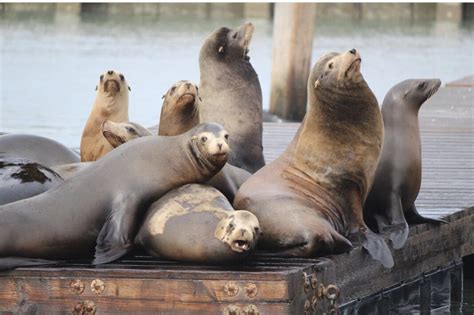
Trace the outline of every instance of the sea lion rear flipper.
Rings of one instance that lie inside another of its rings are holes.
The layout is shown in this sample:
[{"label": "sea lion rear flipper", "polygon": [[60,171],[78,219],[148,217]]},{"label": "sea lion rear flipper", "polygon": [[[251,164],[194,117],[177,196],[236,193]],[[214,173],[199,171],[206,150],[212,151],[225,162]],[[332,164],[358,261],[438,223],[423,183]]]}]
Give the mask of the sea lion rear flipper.
[{"label": "sea lion rear flipper", "polygon": [[375,215],[375,219],[377,223],[379,232],[384,235],[387,235],[391,241],[393,245],[394,249],[399,249],[403,247],[407,240],[409,232],[409,228],[405,218],[403,208],[399,194],[392,193],[390,200],[390,204],[389,208],[384,211],[379,211],[377,215]]},{"label": "sea lion rear flipper", "polygon": [[114,207],[110,212],[98,236],[95,251],[95,257],[92,263],[95,264],[104,264],[115,260],[121,257],[131,250],[133,246],[133,235],[136,219],[136,214],[138,207],[134,199],[126,196],[119,196],[114,202]]},{"label": "sea lion rear flipper", "polygon": [[33,266],[48,265],[52,265],[60,263],[56,261],[29,258],[19,257],[6,257],[4,258],[0,258],[0,271],[9,270],[14,269],[20,267],[28,267]]},{"label": "sea lion rear flipper", "polygon": [[426,223],[437,224],[447,223],[445,220],[439,219],[428,218],[421,215],[417,210],[415,205],[414,204],[409,208],[408,208],[405,214],[406,219],[409,225],[413,225]]},{"label": "sea lion rear flipper", "polygon": [[389,268],[394,267],[394,262],[392,254],[388,246],[384,240],[381,236],[374,233],[367,228],[365,231],[360,230],[358,233],[354,233],[349,236],[349,240],[354,244],[360,244],[368,251],[372,258],[380,262],[384,267]]}]

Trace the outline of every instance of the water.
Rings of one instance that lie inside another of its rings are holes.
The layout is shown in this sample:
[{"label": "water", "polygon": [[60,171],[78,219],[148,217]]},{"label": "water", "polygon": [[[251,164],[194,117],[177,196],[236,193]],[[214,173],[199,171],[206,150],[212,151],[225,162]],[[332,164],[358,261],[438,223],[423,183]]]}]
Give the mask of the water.
[{"label": "water", "polygon": [[[130,119],[147,126],[158,123],[162,95],[176,81],[184,79],[199,83],[198,55],[201,43],[216,28],[223,25],[235,27],[243,23],[244,19],[227,19],[223,20],[182,17],[164,18],[132,16],[105,16],[90,14],[75,15],[62,13],[47,12],[43,13],[18,14],[6,13],[0,17],[1,59],[1,75],[0,132],[31,133],[53,138],[69,146],[78,146],[82,130],[95,98],[95,88],[100,74],[106,70],[113,69],[123,72],[132,88],[130,99]],[[330,51],[342,51],[354,47],[359,49],[363,58],[362,71],[367,81],[380,101],[391,86],[404,79],[418,77],[437,77],[446,82],[474,73],[472,25],[468,26],[449,23],[422,22],[413,24],[397,22],[369,23],[353,21],[319,20],[316,26],[313,55],[313,63],[322,53]],[[263,93],[264,108],[268,108],[271,76],[272,20],[254,19],[255,33],[250,48],[251,61],[259,75]]]}]

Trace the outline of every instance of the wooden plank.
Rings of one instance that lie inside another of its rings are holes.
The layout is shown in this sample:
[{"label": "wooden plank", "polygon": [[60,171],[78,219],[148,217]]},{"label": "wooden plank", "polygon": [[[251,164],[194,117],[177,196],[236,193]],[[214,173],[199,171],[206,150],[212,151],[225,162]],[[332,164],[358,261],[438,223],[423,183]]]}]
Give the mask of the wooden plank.
[{"label": "wooden plank", "polygon": [[301,120],[304,116],[306,111],[307,83],[310,71],[315,18],[315,3],[275,3],[273,35],[272,66],[272,74],[270,102],[270,112],[285,119],[294,120]]}]

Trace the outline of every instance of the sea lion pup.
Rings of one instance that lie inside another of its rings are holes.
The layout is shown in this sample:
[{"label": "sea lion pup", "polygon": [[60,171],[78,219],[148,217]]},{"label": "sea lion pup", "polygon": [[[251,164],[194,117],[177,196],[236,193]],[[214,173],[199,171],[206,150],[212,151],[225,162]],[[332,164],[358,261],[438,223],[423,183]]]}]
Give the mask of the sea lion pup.
[{"label": "sea lion pup", "polygon": [[39,194],[63,182],[62,178],[57,173],[46,167],[34,161],[15,155],[0,153],[0,205],[31,197]]},{"label": "sea lion pup", "polygon": [[198,183],[207,181],[220,170],[227,160],[228,146],[226,139],[227,132],[219,124],[202,124],[179,136],[173,137],[143,137],[120,146],[79,174],[60,185],[40,195],[5,205],[0,206],[0,258],[0,270],[39,263],[34,259],[64,259],[87,258],[95,254],[94,264],[106,263],[121,257],[131,249],[140,217],[152,202],[170,190],[188,183]]},{"label": "sea lion pup", "polygon": [[200,122],[217,122],[223,125],[232,136],[230,140],[231,154],[228,163],[253,173],[265,165],[262,143],[262,96],[261,89],[257,74],[249,61],[248,50],[254,29],[252,23],[246,23],[236,29],[231,29],[224,27],[219,28],[206,39],[200,51],[199,59],[200,75],[200,94],[202,101],[200,108]]},{"label": "sea lion pup", "polygon": [[110,70],[101,75],[99,83],[96,89],[97,93],[94,105],[84,128],[82,135],[80,147],[81,157],[81,162],[90,161],[95,161],[114,148],[109,143],[103,136],[100,130],[101,123],[107,119],[116,122],[124,122],[129,120],[128,113],[128,96],[130,88],[127,83],[123,74]]},{"label": "sea lion pup", "polygon": [[170,191],[150,206],[145,219],[134,242],[141,245],[150,255],[176,260],[203,263],[220,263],[237,262],[246,257],[254,248],[259,235],[259,228],[258,219],[251,213],[244,210],[234,210],[225,196],[216,189],[207,185],[189,184]]},{"label": "sea lion pup", "polygon": [[[106,119],[101,125],[100,129],[104,137],[114,149],[124,143],[140,137],[153,135],[148,129],[137,123],[131,122],[125,122],[117,123]],[[65,180],[74,176],[79,172],[85,169],[94,162],[81,162],[79,163],[74,163],[59,165],[51,168],[56,172]]]},{"label": "sea lion pup", "polygon": [[234,202],[234,207],[248,210],[257,216],[263,233],[259,241],[259,247],[272,251],[280,251],[280,255],[304,257],[350,251],[352,243],[360,243],[368,250],[372,257],[388,267],[393,266],[393,258],[387,245],[381,237],[371,232],[363,221],[363,204],[371,185],[383,142],[383,123],[377,101],[360,72],[361,57],[358,51],[352,49],[344,53],[330,53],[321,57],[312,69],[308,82],[308,111],[293,141],[282,155],[250,177],[239,190]]},{"label": "sea lion pup", "polygon": [[395,249],[402,248],[407,239],[409,231],[408,224],[414,224],[430,222],[439,224],[441,221],[422,217],[415,208],[415,201],[420,190],[422,173],[421,144],[418,115],[419,110],[422,104],[437,91],[441,84],[439,79],[423,80],[422,78],[402,81],[390,89],[383,101],[382,110],[384,124],[385,136],[381,158],[376,169],[374,183],[365,203],[364,212],[365,219],[370,228],[388,235]]},{"label": "sea lion pup", "polygon": [[35,135],[23,134],[8,134],[0,136],[0,152],[6,154],[17,155],[29,160],[34,161],[46,167],[52,167],[57,165],[80,162],[79,156],[72,150],[54,140],[44,137]]},{"label": "sea lion pup", "polygon": [[158,135],[168,136],[177,135],[185,132],[199,124],[199,102],[198,87],[189,81],[182,80],[175,83],[166,93],[163,97],[164,101],[162,106],[158,131]]}]

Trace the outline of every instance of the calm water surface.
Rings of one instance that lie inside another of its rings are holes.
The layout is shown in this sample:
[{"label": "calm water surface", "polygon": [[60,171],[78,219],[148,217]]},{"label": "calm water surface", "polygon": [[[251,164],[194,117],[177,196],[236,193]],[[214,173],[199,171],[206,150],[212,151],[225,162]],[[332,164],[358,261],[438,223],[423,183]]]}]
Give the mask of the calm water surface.
[{"label": "calm water surface", "polygon": [[[198,18],[148,18],[128,16],[73,15],[53,13],[37,14],[5,14],[0,17],[1,61],[0,96],[0,132],[32,133],[53,138],[69,146],[78,146],[82,130],[95,98],[95,88],[100,74],[106,70],[113,69],[123,72],[132,88],[130,99],[130,119],[146,126],[158,123],[162,95],[176,81],[185,79],[199,83],[198,53],[203,40],[216,28],[224,25],[234,27],[245,21],[241,19],[222,20]],[[380,101],[391,86],[404,79],[418,77],[439,77],[444,83],[474,73],[473,55],[474,43],[471,26],[446,23],[426,23],[411,24],[403,22],[366,23],[354,21],[330,21],[317,21],[313,53],[313,62],[322,54],[329,51],[342,51],[354,47],[360,50],[363,58],[362,71],[367,81]],[[264,108],[268,108],[271,71],[272,21],[255,19],[255,33],[250,48],[251,60],[259,76],[263,92]]]},{"label": "calm water surface", "polygon": [[[218,26],[237,26],[246,21],[239,19],[213,20],[200,18],[146,18],[138,17],[58,14],[52,13],[39,14],[12,14],[0,16],[0,131],[14,133],[31,133],[53,138],[69,146],[78,146],[82,130],[95,98],[95,89],[100,73],[112,69],[123,72],[132,88],[130,99],[130,119],[147,126],[158,123],[162,95],[176,81],[183,79],[199,82],[198,55],[201,43]],[[362,72],[380,102],[390,87],[403,79],[421,77],[438,77],[445,83],[474,73],[474,53],[473,26],[448,23],[432,22],[415,23],[399,22],[370,23],[329,19],[317,22],[313,51],[313,62],[322,54],[329,51],[343,51],[354,47],[360,49],[363,59]],[[254,19],[255,32],[250,49],[251,61],[259,75],[263,92],[264,108],[268,108],[271,71],[272,21]],[[465,305],[471,312],[474,308],[473,281],[466,279]]]}]

